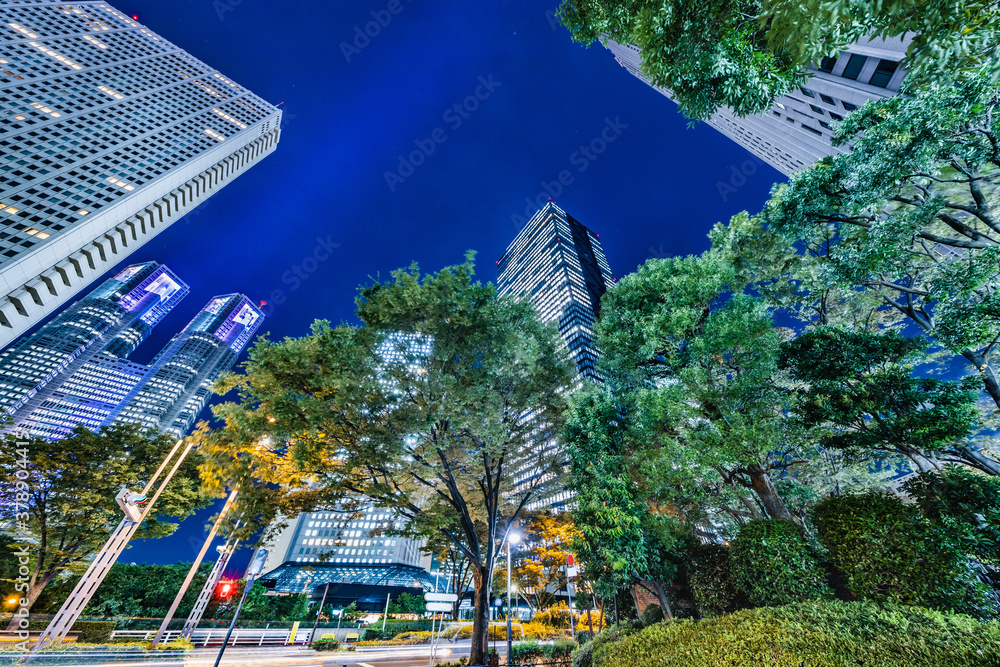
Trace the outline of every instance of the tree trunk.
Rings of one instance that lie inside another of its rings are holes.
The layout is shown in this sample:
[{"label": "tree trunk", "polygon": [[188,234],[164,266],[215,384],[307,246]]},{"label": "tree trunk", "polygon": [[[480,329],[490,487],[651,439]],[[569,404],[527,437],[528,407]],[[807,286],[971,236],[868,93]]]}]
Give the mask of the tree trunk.
[{"label": "tree trunk", "polygon": [[[659,603],[661,609],[668,619],[673,619],[672,610],[664,588],[657,580],[641,580],[643,583],[643,587],[655,594]],[[653,590],[649,590],[651,586]]]},{"label": "tree trunk", "polygon": [[794,521],[784,502],[775,489],[766,470],[757,465],[747,467],[747,472],[750,478],[751,487],[761,502],[769,517],[790,521]]},{"label": "tree trunk", "polygon": [[474,613],[469,665],[475,666],[486,665],[486,659],[488,636],[488,622],[490,585],[489,568],[482,567],[477,565],[472,565],[473,571],[474,593]]},{"label": "tree trunk", "polygon": [[1000,476],[1000,462],[997,461],[983,454],[981,451],[967,447],[957,448],[956,456],[966,461],[969,466],[993,476]]},{"label": "tree trunk", "polygon": [[606,600],[602,598],[598,602],[598,607],[600,612],[599,621],[599,632],[603,632],[605,616],[605,612],[604,607],[606,604]]},{"label": "tree trunk", "polygon": [[[44,589],[55,577],[55,572],[46,575],[40,580],[30,585],[28,591],[19,593],[14,591],[13,595],[18,595],[18,600],[26,598],[27,606],[26,604],[25,609],[29,610]],[[18,625],[21,618],[15,614],[12,618],[7,627],[7,631],[13,631],[18,629]],[[21,609],[20,605],[11,611],[17,612]]]},{"label": "tree trunk", "polygon": [[988,359],[980,353],[967,349],[961,353],[978,371],[983,381],[985,390],[994,401],[997,406],[1000,407],[1000,384],[996,377]]}]

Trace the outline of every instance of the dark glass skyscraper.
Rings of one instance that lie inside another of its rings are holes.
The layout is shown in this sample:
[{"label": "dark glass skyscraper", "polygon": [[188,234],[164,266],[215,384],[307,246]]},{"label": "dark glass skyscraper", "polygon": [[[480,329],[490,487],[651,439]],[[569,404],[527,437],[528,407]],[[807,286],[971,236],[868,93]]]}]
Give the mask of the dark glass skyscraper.
[{"label": "dark glass skyscraper", "polygon": [[597,353],[594,343],[594,329],[600,310],[600,299],[614,281],[598,235],[583,225],[551,201],[537,212],[509,246],[498,262],[498,296],[528,297],[543,321],[556,323],[582,378],[599,379],[596,369]]},{"label": "dark glass skyscraper", "polygon": [[169,342],[148,367],[126,359],[188,292],[190,288],[168,269],[154,261],[127,267],[39,330],[0,353],[0,406],[12,416],[15,426],[39,437],[60,438],[79,424],[93,430],[114,422],[134,422],[180,435],[188,430],[208,399],[208,385],[233,364],[264,318],[260,311],[241,294],[214,298],[182,333]]}]

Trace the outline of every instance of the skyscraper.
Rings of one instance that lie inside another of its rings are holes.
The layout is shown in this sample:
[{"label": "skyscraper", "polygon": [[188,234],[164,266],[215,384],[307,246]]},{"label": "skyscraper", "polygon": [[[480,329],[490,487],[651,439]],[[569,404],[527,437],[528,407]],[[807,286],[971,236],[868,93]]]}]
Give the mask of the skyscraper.
[{"label": "skyscraper", "polygon": [[[832,146],[832,122],[842,120],[845,115],[872,99],[892,96],[898,91],[906,72],[900,65],[911,38],[885,40],[873,38],[860,41],[843,50],[837,58],[825,58],[809,71],[811,77],[803,87],[780,98],[768,113],[740,118],[725,108],[719,110],[707,123],[782,173],[789,174],[807,167],[822,158],[846,149]],[[640,50],[634,45],[621,44],[608,40],[605,46],[613,53],[616,60],[633,75],[652,86],[640,69]],[[671,91],[654,86],[656,90],[672,100]]]},{"label": "skyscraper", "polygon": [[536,213],[511,243],[497,264],[498,276],[497,280],[498,296],[528,297],[543,321],[556,323],[581,376],[591,380],[599,379],[596,369],[597,353],[594,342],[594,329],[600,310],[600,299],[614,281],[598,235],[577,221],[552,202],[548,203]]},{"label": "skyscraper", "polygon": [[168,269],[153,261],[127,267],[32,335],[21,339],[0,354],[0,406],[12,416],[15,426],[37,436],[59,438],[79,424],[93,430],[115,422],[137,422],[147,427],[183,435],[191,426],[209,396],[208,385],[232,365],[264,319],[262,313],[241,294],[214,298],[182,332],[166,345],[148,367],[126,359],[190,289]]},{"label": "skyscraper", "polygon": [[54,311],[129,254],[273,151],[279,141],[281,111],[104,2],[55,3],[39,0],[0,0],[0,195],[0,346],[6,345]]},{"label": "skyscraper", "polygon": [[[552,202],[548,202],[527,224],[515,238],[497,263],[498,277],[498,297],[529,298],[543,322],[555,322],[581,377],[590,381],[601,381],[597,369],[598,351],[595,344],[595,327],[603,294],[613,285],[614,280],[598,236]],[[560,454],[559,443],[553,431],[534,414],[521,415],[536,426],[534,452],[525,452],[516,463],[515,484],[519,489],[529,484],[537,487],[535,499],[528,504],[529,509],[564,507],[572,498],[572,492],[548,473],[538,468],[535,453]]]}]

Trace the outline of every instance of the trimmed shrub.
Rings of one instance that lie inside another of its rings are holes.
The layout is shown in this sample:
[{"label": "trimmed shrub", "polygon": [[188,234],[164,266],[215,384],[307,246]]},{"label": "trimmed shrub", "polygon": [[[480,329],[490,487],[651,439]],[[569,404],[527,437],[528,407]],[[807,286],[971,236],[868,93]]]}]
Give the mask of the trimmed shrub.
[{"label": "trimmed shrub", "polygon": [[619,641],[600,645],[593,653],[592,667],[638,667],[655,664],[659,667],[714,667],[718,665],[737,667],[802,667],[989,667],[1000,664],[1000,627],[995,623],[983,623],[961,614],[946,614],[916,607],[884,606],[870,602],[811,601],[781,607],[744,610],[725,616],[699,621],[679,621],[660,623]]},{"label": "trimmed shrub", "polygon": [[827,575],[807,541],[802,529],[788,521],[776,519],[751,520],[742,528],[730,547],[729,562],[733,579],[738,589],[752,606],[776,606],[816,599],[831,599],[834,593],[827,583]]},{"label": "trimmed shrub", "polygon": [[71,631],[80,633],[78,640],[79,643],[95,644],[105,644],[110,643],[112,634],[117,626],[117,622],[112,621],[108,622],[98,621],[77,621],[73,626]]},{"label": "trimmed shrub", "polygon": [[658,604],[651,604],[642,612],[641,621],[644,627],[650,625],[663,621],[665,617],[663,610]]},{"label": "trimmed shrub", "polygon": [[416,632],[405,632],[397,635],[392,639],[397,640],[408,640],[425,641],[429,642],[433,638],[433,633],[429,631],[418,631]]},{"label": "trimmed shrub", "polygon": [[[532,621],[556,628],[570,629],[570,612],[568,606],[565,602],[560,602],[544,610],[539,611],[534,614]],[[579,621],[579,612],[574,610],[574,615]]]},{"label": "trimmed shrub", "polygon": [[194,645],[190,640],[182,639],[177,639],[173,641],[160,644],[153,650],[160,651],[172,651],[189,652],[194,649]]},{"label": "trimmed shrub", "polygon": [[332,651],[340,649],[340,642],[334,639],[320,639],[310,644],[310,648],[319,651]]},{"label": "trimmed shrub", "polygon": [[619,642],[626,637],[636,633],[638,631],[633,625],[615,625],[607,628],[602,632],[598,633],[591,641],[572,652],[572,659],[573,667],[592,667],[592,660],[594,652],[601,647]]},{"label": "trimmed shrub", "polygon": [[704,618],[712,617],[735,611],[740,608],[748,606],[744,597],[738,591],[730,570],[729,557],[729,548],[718,544],[696,544],[691,549],[691,560],[688,573],[689,583],[699,614]]},{"label": "trimmed shrub", "polygon": [[550,639],[560,634],[560,631],[547,625],[536,622],[521,623],[521,625],[526,639],[545,640]]},{"label": "trimmed shrub", "polygon": [[981,618],[994,616],[996,611],[987,587],[976,579],[968,561],[945,532],[924,519],[917,507],[905,505],[897,496],[881,493],[827,497],[814,507],[813,520],[831,563],[842,575],[844,586],[857,598],[916,605],[971,614]]}]

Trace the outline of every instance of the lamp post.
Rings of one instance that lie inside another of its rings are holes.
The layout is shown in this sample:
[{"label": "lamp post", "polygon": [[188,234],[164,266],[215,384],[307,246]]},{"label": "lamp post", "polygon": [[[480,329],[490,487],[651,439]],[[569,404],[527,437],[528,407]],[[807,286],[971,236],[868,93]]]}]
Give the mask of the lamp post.
[{"label": "lamp post", "polygon": [[520,542],[521,536],[515,533],[510,533],[507,537],[507,587],[506,591],[507,599],[507,665],[512,664],[512,633],[511,610],[511,579],[512,559],[511,554],[512,546]]}]

